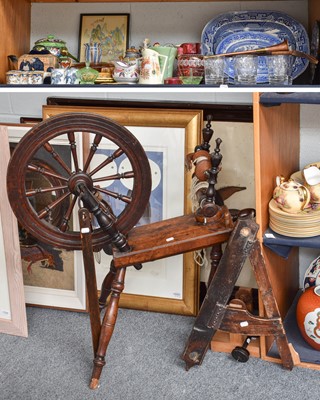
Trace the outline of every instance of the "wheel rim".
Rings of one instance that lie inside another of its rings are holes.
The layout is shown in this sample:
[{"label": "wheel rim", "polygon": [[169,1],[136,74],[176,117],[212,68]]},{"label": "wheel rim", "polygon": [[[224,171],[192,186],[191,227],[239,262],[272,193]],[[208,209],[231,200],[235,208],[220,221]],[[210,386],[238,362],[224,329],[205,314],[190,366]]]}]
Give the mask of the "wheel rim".
[{"label": "wheel rim", "polygon": [[[57,116],[44,121],[33,128],[21,139],[14,151],[8,166],[7,181],[8,196],[12,208],[19,222],[32,236],[51,245],[69,250],[81,249],[81,238],[74,215],[74,211],[79,201],[74,189],[80,181],[85,183],[95,194],[99,201],[99,206],[105,209],[110,209],[109,201],[119,205],[119,212],[116,223],[118,230],[125,235],[136,225],[143,214],[148,203],[151,190],[151,175],[148,159],[139,141],[124,127],[111,120],[101,116],[85,113],[70,113]],[[92,242],[95,249],[101,248],[110,242],[110,238],[99,227],[95,227],[92,234]],[[92,137],[92,144],[85,159],[81,160],[77,138],[84,137],[80,132]],[[34,160],[38,158],[42,151],[46,154],[55,166],[55,173],[50,172],[45,168],[39,169]],[[33,187],[28,186],[29,173],[36,173],[41,175],[49,181],[48,187],[42,188],[33,183]],[[51,213],[63,205],[66,210],[60,222],[53,224]],[[110,164],[121,161],[128,168],[113,175],[110,171]],[[49,197],[48,204],[39,211],[36,204],[39,198],[43,200],[44,196]],[[111,181],[116,182],[121,191],[101,187]],[[55,143],[63,138],[65,144],[61,147]],[[125,188],[129,193],[124,192],[122,182],[126,183]],[[65,160],[66,155],[61,153],[66,153],[71,165]],[[53,178],[58,185],[53,187]]]}]

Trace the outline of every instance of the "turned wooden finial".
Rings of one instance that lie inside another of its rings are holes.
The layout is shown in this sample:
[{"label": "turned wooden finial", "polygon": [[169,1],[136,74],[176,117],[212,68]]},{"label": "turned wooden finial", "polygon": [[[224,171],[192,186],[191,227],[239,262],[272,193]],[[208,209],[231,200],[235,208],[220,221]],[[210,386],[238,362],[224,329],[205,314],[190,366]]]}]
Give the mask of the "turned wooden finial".
[{"label": "turned wooden finial", "polygon": [[210,148],[210,144],[209,143],[212,137],[214,132],[212,128],[211,127],[211,123],[213,119],[213,117],[212,115],[208,115],[207,118],[207,122],[205,128],[202,129],[202,133],[203,141],[201,145],[196,146],[195,151],[195,152],[199,150],[204,150],[208,152],[209,152]]}]

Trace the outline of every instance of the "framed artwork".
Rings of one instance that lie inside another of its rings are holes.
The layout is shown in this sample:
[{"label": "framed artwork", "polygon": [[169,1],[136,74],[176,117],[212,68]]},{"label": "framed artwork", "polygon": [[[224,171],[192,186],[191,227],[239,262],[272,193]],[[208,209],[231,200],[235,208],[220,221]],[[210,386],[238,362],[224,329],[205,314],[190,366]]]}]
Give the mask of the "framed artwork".
[{"label": "framed artwork", "polygon": [[[25,300],[27,304],[59,308],[77,310],[86,310],[86,299],[85,278],[82,259],[82,253],[79,251],[68,251],[56,248],[40,241],[32,237],[19,225],[19,236],[23,276],[25,296]],[[25,124],[7,125],[8,133],[11,151],[25,134],[33,127]],[[71,158],[67,138],[59,138],[49,142],[63,155],[64,161],[71,166]],[[36,163],[39,167],[56,168],[49,154],[45,150],[40,150],[36,155],[37,159]],[[27,184],[32,185],[33,180],[40,179],[36,172],[29,175]],[[81,149],[78,156],[81,161],[82,154]],[[73,223],[77,224],[77,219],[73,217]],[[81,137],[76,138],[81,142]],[[50,183],[54,186],[54,182]]]},{"label": "framed artwork", "polygon": [[81,14],[80,17],[79,53],[79,61],[85,61],[85,43],[100,43],[102,51],[102,57],[101,62],[110,62],[124,55],[128,45],[129,29],[129,24],[130,14]]},{"label": "framed artwork", "polygon": [[7,128],[4,126],[0,126],[0,145],[1,149],[0,166],[0,332],[24,337],[28,336],[22,272],[19,246],[19,240],[18,229],[16,219],[12,211],[6,195],[6,171],[10,156],[8,136]]},{"label": "framed artwork", "polygon": [[[152,172],[152,191],[149,204],[139,224],[148,223],[181,215],[191,212],[191,203],[189,199],[191,184],[191,173],[185,171],[184,162],[186,154],[193,152],[195,146],[199,143],[203,116],[201,110],[184,110],[162,109],[87,107],[65,106],[43,106],[43,119],[48,118],[52,116],[66,112],[84,112],[100,114],[112,119],[125,126],[136,136],[143,146],[147,154]],[[198,309],[199,271],[193,259],[193,253],[172,257],[145,264],[139,272],[132,267],[127,268],[127,273],[124,292],[121,296],[120,303],[122,307],[190,315],[195,315]],[[96,266],[97,282],[99,287],[108,271],[111,257],[102,252],[97,258]],[[106,140],[100,143],[96,162],[98,163],[113,150],[112,145]],[[88,154],[92,142],[88,133],[84,143],[84,154]],[[119,159],[113,166],[114,170],[120,172],[126,160]],[[109,182],[105,185],[121,184]]]}]

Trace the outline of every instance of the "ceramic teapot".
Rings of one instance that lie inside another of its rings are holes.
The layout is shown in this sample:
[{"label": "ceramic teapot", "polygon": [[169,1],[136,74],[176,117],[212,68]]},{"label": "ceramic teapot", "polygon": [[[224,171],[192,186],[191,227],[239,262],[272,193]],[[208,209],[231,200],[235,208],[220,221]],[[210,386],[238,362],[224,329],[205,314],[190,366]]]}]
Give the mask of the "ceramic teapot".
[{"label": "ceramic teapot", "polygon": [[126,62],[122,60],[118,60],[113,62],[113,63],[115,67],[113,73],[113,79],[117,82],[137,83],[139,79],[139,67],[137,59],[129,62]]},{"label": "ceramic teapot", "polygon": [[67,57],[69,57],[78,62],[79,62],[79,60],[68,52],[68,50],[66,46],[66,42],[60,39],[55,38],[54,35],[49,35],[45,38],[43,38],[36,41],[34,46],[31,52],[40,52],[44,50],[47,50],[52,54],[60,58]]},{"label": "ceramic teapot", "polygon": [[[166,70],[167,65],[168,57],[148,48],[145,48],[141,50],[142,55],[140,68],[140,72],[139,83],[142,84],[162,84],[164,81],[164,74]],[[161,69],[160,64],[160,58],[163,58],[164,62]]]},{"label": "ceramic teapot", "polygon": [[278,207],[284,211],[290,213],[297,213],[301,211],[309,205],[310,199],[310,192],[306,187],[292,179],[285,181],[284,176],[277,176],[276,181],[276,187],[273,192],[273,198],[277,204]]}]

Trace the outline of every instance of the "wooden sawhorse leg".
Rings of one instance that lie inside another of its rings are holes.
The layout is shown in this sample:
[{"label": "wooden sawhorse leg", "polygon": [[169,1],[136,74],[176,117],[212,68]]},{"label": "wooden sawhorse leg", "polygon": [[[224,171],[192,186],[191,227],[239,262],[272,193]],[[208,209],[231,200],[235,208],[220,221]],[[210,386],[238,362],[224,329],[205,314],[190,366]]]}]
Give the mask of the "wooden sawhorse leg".
[{"label": "wooden sawhorse leg", "polygon": [[298,354],[296,353],[291,344],[289,344],[282,324],[280,314],[277,303],[273,294],[272,288],[266,268],[264,259],[262,253],[260,243],[256,240],[249,255],[249,257],[255,276],[265,310],[266,317],[270,320],[277,318],[280,320],[280,324],[279,328],[274,335],[278,350],[283,366],[288,369],[292,369],[295,364],[300,362]]},{"label": "wooden sawhorse leg", "polygon": [[[256,238],[259,227],[252,218],[238,219],[216,272],[212,280],[182,355],[182,359],[186,362],[186,369],[202,363],[213,336],[218,329],[228,332],[253,336],[264,335],[273,335],[277,343],[284,368],[292,369],[294,365],[293,349],[288,344],[279,311],[274,297],[259,243]],[[227,304],[245,261],[249,255],[257,279],[257,283],[260,290],[267,317],[265,318],[253,316],[245,309],[238,305]]]}]

